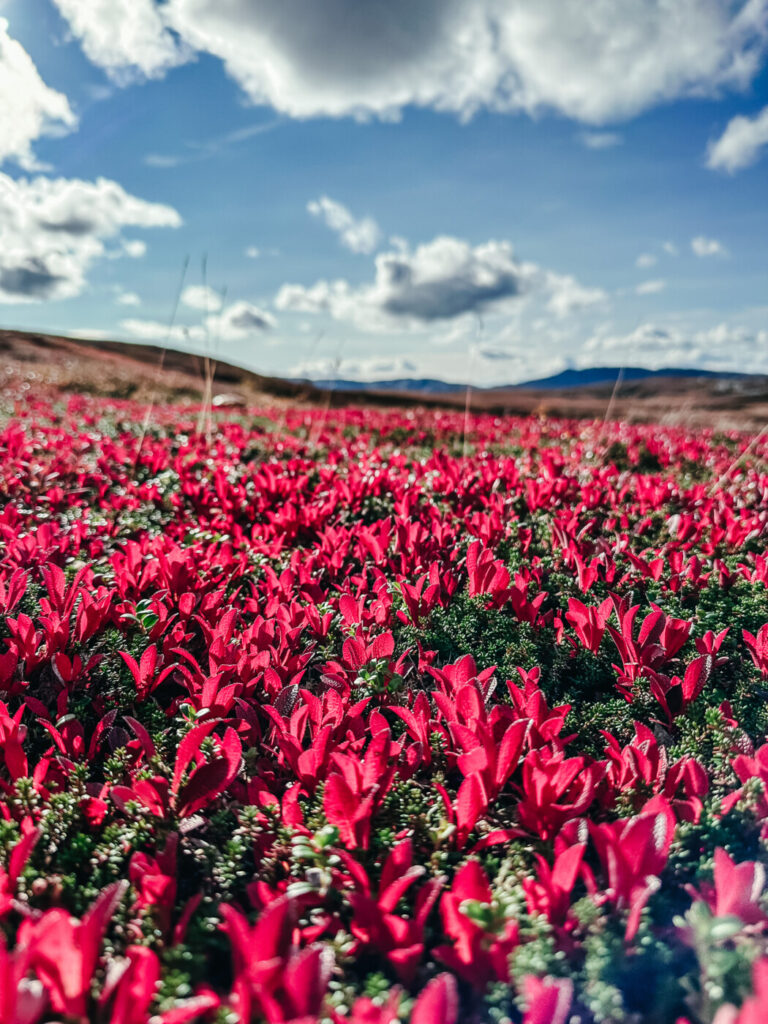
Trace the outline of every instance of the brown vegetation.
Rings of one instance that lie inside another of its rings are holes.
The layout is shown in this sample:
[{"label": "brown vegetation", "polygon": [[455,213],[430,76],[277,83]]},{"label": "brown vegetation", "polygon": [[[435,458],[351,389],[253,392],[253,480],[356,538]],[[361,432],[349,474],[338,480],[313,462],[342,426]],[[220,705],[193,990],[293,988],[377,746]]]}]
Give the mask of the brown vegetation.
[{"label": "brown vegetation", "polygon": [[[768,420],[768,378],[731,379],[688,377],[665,377],[623,383],[611,403],[613,384],[547,390],[502,388],[486,390],[470,389],[471,408],[476,411],[574,418],[603,418],[610,407],[611,418],[634,422],[647,422],[728,428],[761,428]],[[6,383],[24,381],[75,392],[164,403],[202,401],[205,391],[205,362],[202,357],[156,346],[105,341],[89,341],[44,334],[0,330],[0,364]],[[465,408],[465,392],[417,394],[391,391],[344,391],[324,392],[310,384],[263,376],[224,362],[216,362],[212,391],[225,404],[285,401],[314,404],[409,405]]]}]

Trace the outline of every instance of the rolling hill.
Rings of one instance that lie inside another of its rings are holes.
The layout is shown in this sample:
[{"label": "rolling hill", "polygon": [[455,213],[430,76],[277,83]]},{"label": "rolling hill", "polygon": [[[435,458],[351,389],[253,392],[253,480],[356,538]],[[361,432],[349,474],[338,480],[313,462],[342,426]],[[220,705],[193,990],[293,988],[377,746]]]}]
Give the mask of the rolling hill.
[{"label": "rolling hill", "polygon": [[[464,409],[468,398],[466,385],[449,384],[436,379],[383,381],[367,384],[345,380],[312,382],[265,376],[226,362],[207,364],[202,356],[145,344],[87,340],[40,333],[0,330],[0,362],[7,385],[20,381],[42,388],[156,402],[200,402],[205,392],[206,370],[211,369],[215,400],[224,405],[253,405],[271,403],[418,405]],[[585,370],[568,370],[552,377],[507,387],[468,390],[472,410],[500,414],[623,419],[635,422],[652,421],[727,428],[761,428],[768,420],[768,377],[744,374],[721,374],[681,368],[653,372],[639,367],[626,368],[617,388],[618,367],[601,367]]]}]

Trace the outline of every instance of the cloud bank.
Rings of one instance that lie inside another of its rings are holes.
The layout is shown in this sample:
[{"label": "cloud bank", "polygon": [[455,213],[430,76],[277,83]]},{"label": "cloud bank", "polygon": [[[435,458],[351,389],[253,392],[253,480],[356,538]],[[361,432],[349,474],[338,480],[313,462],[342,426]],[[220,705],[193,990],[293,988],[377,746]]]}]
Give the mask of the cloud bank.
[{"label": "cloud bank", "polygon": [[[356,0],[203,0],[54,0],[91,60],[111,73],[159,74],[188,57],[185,47],[218,57],[252,102],[267,105],[296,118],[355,115],[394,118],[409,104],[469,116],[480,109],[537,114],[550,109],[591,126],[631,117],[653,105],[681,97],[713,94],[723,87],[743,88],[755,77],[766,49],[768,0],[594,0],[587,4],[565,4],[560,0],[395,0],[363,4]],[[130,31],[115,32],[116,18],[127,17]]]},{"label": "cloud bank", "polygon": [[69,298],[82,293],[88,269],[98,259],[111,256],[139,255],[134,242],[124,240],[121,233],[125,227],[146,228],[175,228],[181,225],[180,215],[170,206],[145,201],[129,194],[116,182],[101,178],[91,182],[74,179],[51,179],[43,177],[16,180],[0,173],[0,302],[10,303]]},{"label": "cloud bank", "polygon": [[[130,318],[122,320],[119,325],[123,332],[132,337],[157,343],[169,342],[181,345],[190,343],[208,348],[217,341],[231,342],[251,339],[273,329],[277,323],[272,314],[249,302],[240,300],[209,314],[199,323],[191,325],[176,324],[169,328],[168,324],[153,320]],[[192,308],[202,308],[190,303],[185,303]]]},{"label": "cloud bank", "polygon": [[376,256],[373,282],[356,287],[345,280],[319,281],[309,288],[298,284],[285,284],[277,294],[275,304],[279,309],[309,313],[324,313],[367,330],[385,330],[389,328],[422,327],[500,308],[521,295],[533,285],[536,269],[515,259],[511,245],[506,242],[490,241],[475,247],[460,239],[444,236],[411,250],[405,246]]},{"label": "cloud bank", "polygon": [[710,327],[697,329],[678,324],[668,325],[648,322],[627,333],[615,333],[607,329],[595,333],[585,344],[579,358],[582,365],[636,365],[639,353],[643,352],[642,364],[655,369],[666,366],[691,367],[697,366],[723,370],[748,367],[751,372],[764,372],[768,366],[768,331],[751,329],[745,326],[723,323]]},{"label": "cloud bank", "polygon": [[605,301],[607,297],[602,289],[584,287],[574,277],[544,270],[532,263],[517,260],[510,242],[493,240],[474,246],[464,240],[448,236],[440,236],[413,249],[402,239],[393,250],[377,254],[374,261],[374,278],[372,282],[356,286],[343,279],[318,281],[314,285],[284,284],[275,297],[276,308],[286,311],[327,315],[366,331],[423,330],[489,314],[509,314],[515,312],[522,299],[534,294],[545,300],[547,310],[557,318],[562,319]]},{"label": "cloud bank", "polygon": [[9,36],[7,19],[0,17],[0,164],[7,160],[13,160],[28,171],[38,168],[32,149],[32,143],[42,136],[72,129],[76,124],[76,118],[66,97],[45,84],[32,60],[19,42]]}]

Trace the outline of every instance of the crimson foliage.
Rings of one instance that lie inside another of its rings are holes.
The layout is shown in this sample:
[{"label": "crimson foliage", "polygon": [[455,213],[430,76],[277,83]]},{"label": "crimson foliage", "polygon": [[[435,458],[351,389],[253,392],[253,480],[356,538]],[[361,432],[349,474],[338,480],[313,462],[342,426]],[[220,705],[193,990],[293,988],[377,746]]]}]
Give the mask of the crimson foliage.
[{"label": "crimson foliage", "polygon": [[0,1021],[225,1022],[390,1024],[664,1022],[751,1024],[768,1016],[768,904],[763,892],[768,851],[768,556],[768,447],[736,433],[481,417],[422,411],[268,409],[219,420],[201,437],[196,409],[154,409],[54,395],[20,401],[0,432],[0,929]]}]

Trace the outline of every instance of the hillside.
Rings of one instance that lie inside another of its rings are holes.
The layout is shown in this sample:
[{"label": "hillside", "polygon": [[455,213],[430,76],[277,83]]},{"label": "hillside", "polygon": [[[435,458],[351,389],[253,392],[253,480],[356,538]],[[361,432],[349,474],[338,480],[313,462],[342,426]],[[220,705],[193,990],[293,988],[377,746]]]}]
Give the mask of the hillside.
[{"label": "hillside", "polygon": [[[0,329],[0,361],[5,369],[6,379],[17,376],[70,391],[109,397],[168,402],[197,402],[204,395],[206,366],[204,358],[197,355],[150,345],[85,340],[53,335]],[[224,362],[215,363],[213,394],[241,399],[245,402],[258,402],[266,399],[319,400],[322,395],[313,385],[264,376]]]},{"label": "hillside", "polygon": [[[417,391],[410,380],[370,384],[363,390],[346,381],[316,383],[265,376],[219,360],[214,366],[213,394],[226,403],[297,402],[322,405],[367,404],[394,406],[415,405],[465,409],[468,398],[471,409],[497,414],[526,414],[573,418],[604,418],[609,411],[612,419],[724,428],[761,428],[768,420],[768,377],[718,374],[689,370],[658,372],[628,369],[614,396],[618,368],[568,372],[549,379],[507,388],[475,389],[429,380]],[[166,403],[201,401],[204,393],[206,361],[198,355],[146,345],[76,339],[46,334],[0,330],[0,357],[6,381],[19,380],[72,392]]]}]

